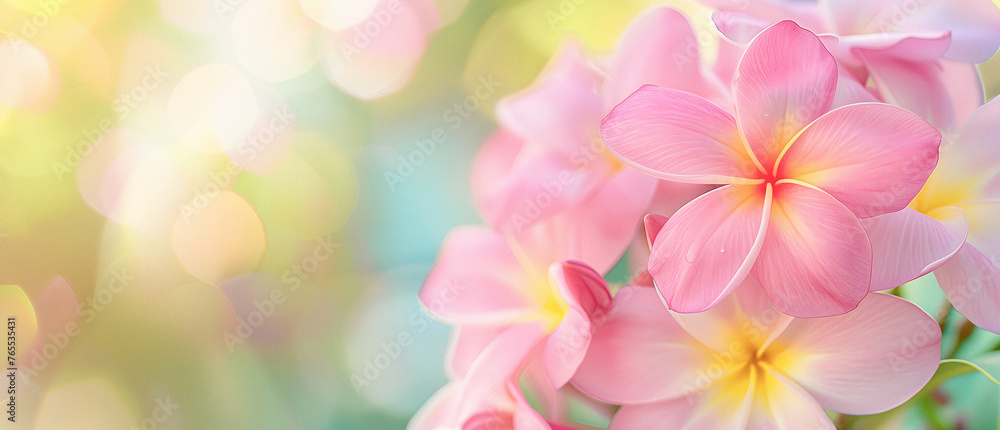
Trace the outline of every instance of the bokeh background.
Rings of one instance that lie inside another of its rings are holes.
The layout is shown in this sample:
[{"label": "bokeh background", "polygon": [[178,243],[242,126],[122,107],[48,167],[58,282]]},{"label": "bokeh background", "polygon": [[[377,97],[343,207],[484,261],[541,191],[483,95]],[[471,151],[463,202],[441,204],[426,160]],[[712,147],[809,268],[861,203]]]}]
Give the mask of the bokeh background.
[{"label": "bokeh background", "polygon": [[[577,38],[594,56],[609,52],[627,23],[650,6],[669,3],[686,13],[696,28],[710,31],[709,12],[687,1],[607,0],[323,0],[0,0],[0,286],[0,314],[18,315],[18,422],[0,427],[35,429],[401,429],[425,400],[447,381],[442,368],[449,328],[428,318],[414,298],[445,234],[456,225],[483,223],[471,203],[468,181],[471,161],[481,142],[496,128],[491,112],[496,100],[529,86],[564,38]],[[933,407],[968,418],[969,428],[996,428],[998,393],[972,374],[949,382],[955,395]],[[1000,58],[981,65],[988,97],[1000,93]],[[941,297],[923,297],[938,289],[913,287],[912,297],[931,311]],[[716,39],[705,44],[709,62]],[[979,333],[987,346],[997,339]]]}]

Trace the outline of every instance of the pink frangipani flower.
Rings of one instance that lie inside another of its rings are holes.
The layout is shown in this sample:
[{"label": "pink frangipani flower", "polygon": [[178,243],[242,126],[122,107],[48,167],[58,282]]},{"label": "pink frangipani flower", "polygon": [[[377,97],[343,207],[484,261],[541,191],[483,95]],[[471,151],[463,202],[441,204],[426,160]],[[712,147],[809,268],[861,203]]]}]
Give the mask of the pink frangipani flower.
[{"label": "pink frangipani flower", "polygon": [[655,177],[682,182],[727,184],[688,203],[670,218],[657,237],[647,266],[663,299],[671,310],[688,313],[704,311],[720,302],[748,277],[760,284],[781,312],[798,317],[818,317],[842,314],[855,308],[869,291],[872,269],[872,247],[860,220],[902,209],[918,193],[937,162],[941,133],[918,116],[895,106],[873,103],[854,104],[830,110],[837,84],[838,63],[815,35],[787,20],[762,31],[747,48],[732,83],[735,117],[704,99],[690,93],[651,86],[642,87],[612,111],[601,124],[601,136],[619,159]]},{"label": "pink frangipani flower", "polygon": [[866,297],[852,313],[825,318],[797,319],[778,313],[758,286],[749,278],[746,284],[713,309],[699,314],[673,314],[659,304],[654,288],[627,285],[617,293],[605,324],[595,331],[590,350],[572,381],[577,387],[603,401],[623,405],[612,420],[610,429],[660,428],[666,423],[673,429],[835,429],[824,408],[847,414],[875,414],[897,407],[918,392],[936,372],[939,358],[941,333],[937,322],[917,306],[897,297],[876,292]]}]

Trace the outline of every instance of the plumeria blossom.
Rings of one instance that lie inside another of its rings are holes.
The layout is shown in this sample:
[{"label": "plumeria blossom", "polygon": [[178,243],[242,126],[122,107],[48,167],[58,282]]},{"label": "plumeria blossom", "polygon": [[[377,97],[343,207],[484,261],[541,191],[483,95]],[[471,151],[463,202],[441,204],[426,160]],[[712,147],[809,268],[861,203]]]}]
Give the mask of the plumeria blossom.
[{"label": "plumeria blossom", "polygon": [[701,97],[681,91],[646,85],[613,110],[601,125],[601,134],[611,150],[627,163],[657,178],[686,182],[728,184],[691,201],[671,217],[656,239],[648,267],[669,309],[680,312],[701,312],[720,302],[749,276],[762,285],[780,311],[798,317],[817,317],[841,314],[853,310],[869,291],[872,269],[871,243],[859,219],[900,210],[916,195],[935,166],[941,135],[923,119],[898,107],[876,103],[854,104],[831,110],[838,74],[836,61],[815,35],[786,20],[760,33],[745,51],[732,84],[736,118]]},{"label": "plumeria blossom", "polygon": [[876,274],[872,284],[872,291],[892,288],[933,270],[940,286],[954,307],[976,325],[1000,334],[1000,233],[995,224],[1000,217],[1000,152],[995,144],[996,136],[1000,135],[1000,101],[995,98],[975,112],[959,131],[954,140],[942,150],[939,164],[925,186],[908,207],[902,211],[865,220],[875,251]]},{"label": "plumeria blossom", "polygon": [[701,314],[673,314],[660,305],[654,288],[628,285],[617,293],[606,323],[596,330],[589,352],[573,381],[579,388],[604,401],[623,405],[612,421],[610,429],[660,428],[664,422],[677,429],[800,429],[835,428],[823,408],[847,414],[875,414],[898,406],[918,392],[934,374],[939,360],[941,333],[937,323],[919,307],[902,299],[882,293],[872,293],[850,314],[824,318],[798,319],[779,314],[756,284],[748,277],[748,282],[716,307]]},{"label": "plumeria blossom", "polygon": [[[419,294],[420,300],[433,316],[455,326],[449,353],[448,371],[453,380],[479,382],[475,368],[513,368],[502,375],[503,384],[516,383],[525,370],[544,395],[564,386],[572,376],[587,350],[594,319],[600,319],[612,301],[604,279],[587,265],[573,261],[542,264],[530,260],[515,246],[511,247],[503,236],[487,228],[463,227],[452,232],[443,245],[436,263]],[[448,419],[464,420],[466,408],[460,407],[459,412],[448,414]],[[459,399],[468,399],[471,394],[463,394]],[[498,354],[487,353],[498,348]]]},{"label": "plumeria blossom", "polygon": [[820,0],[816,2],[803,2],[779,0],[708,0],[707,4],[719,10],[713,18],[720,30],[729,38],[738,42],[746,42],[762,29],[779,20],[792,19],[821,36],[838,60],[845,72],[863,87],[871,78],[878,97],[883,101],[900,106],[919,114],[939,128],[961,123],[983,102],[981,84],[974,63],[986,62],[1000,47],[1000,8],[989,0],[929,0],[925,1],[895,0],[862,1],[854,0]]},{"label": "plumeria blossom", "polygon": [[629,245],[639,221],[651,204],[678,207],[708,189],[703,186],[658,181],[620,163],[606,148],[598,133],[601,119],[640,85],[651,83],[692,92],[720,101],[724,93],[713,74],[701,68],[695,36],[686,18],[674,9],[662,7],[650,10],[634,22],[623,36],[615,53],[602,65],[593,65],[576,43],[565,44],[533,87],[498,102],[497,114],[501,129],[482,146],[473,169],[473,187],[477,203],[490,225],[514,236],[529,255],[537,255],[540,247],[555,253],[537,257],[550,260],[581,259],[601,272],[609,271]]}]

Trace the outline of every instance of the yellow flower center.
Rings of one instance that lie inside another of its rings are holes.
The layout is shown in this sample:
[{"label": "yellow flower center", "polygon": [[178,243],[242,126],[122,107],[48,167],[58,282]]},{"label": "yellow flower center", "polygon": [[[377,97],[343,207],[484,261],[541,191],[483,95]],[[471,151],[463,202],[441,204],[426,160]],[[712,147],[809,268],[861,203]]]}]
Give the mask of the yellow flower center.
[{"label": "yellow flower center", "polygon": [[531,302],[536,304],[537,312],[525,317],[525,321],[532,321],[539,320],[545,322],[549,331],[554,330],[562,320],[569,308],[568,304],[560,292],[558,286],[551,280],[546,271],[531,261],[513,238],[508,238],[508,242],[521,267],[528,278],[528,282],[524,286],[526,296],[530,298]]}]

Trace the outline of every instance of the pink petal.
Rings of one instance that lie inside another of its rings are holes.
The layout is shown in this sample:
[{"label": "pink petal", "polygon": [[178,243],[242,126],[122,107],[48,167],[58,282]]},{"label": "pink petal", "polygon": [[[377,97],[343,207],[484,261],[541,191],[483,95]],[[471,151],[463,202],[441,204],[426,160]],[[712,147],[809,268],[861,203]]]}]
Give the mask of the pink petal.
[{"label": "pink petal", "polygon": [[946,208],[935,212],[935,217],[931,217],[907,207],[900,211],[861,220],[870,238],[873,250],[873,272],[870,290],[875,291],[893,288],[930,272],[938,267],[958,252],[965,242],[968,231],[968,221],[963,210],[956,208]]},{"label": "pink petal", "polygon": [[911,23],[913,28],[935,28],[946,29],[952,33],[952,43],[945,57],[963,62],[979,63],[987,61],[995,54],[1000,46],[1000,10],[995,3],[988,0],[973,0],[969,1],[948,1],[935,4]]},{"label": "pink petal", "polygon": [[662,229],[669,219],[668,217],[654,214],[649,214],[644,217],[644,227],[649,248],[652,249],[656,237]]},{"label": "pink petal", "polygon": [[633,22],[622,37],[609,66],[609,76],[605,79],[602,90],[606,106],[611,107],[620,103],[642,86],[648,84],[691,92],[707,97],[712,93],[705,84],[701,75],[699,44],[687,20],[679,11],[666,7],[658,7],[643,14]]},{"label": "pink petal", "polygon": [[571,308],[579,310],[586,318],[603,318],[611,304],[612,298],[608,289],[607,283],[601,275],[592,268],[578,261],[569,261],[554,265],[550,269],[550,275],[559,289],[561,295]]},{"label": "pink petal", "polygon": [[777,371],[767,369],[765,373],[759,373],[756,379],[755,392],[747,429],[786,429],[790,430],[807,429],[825,429],[836,430],[835,426],[820,404],[801,387]]},{"label": "pink petal", "polygon": [[452,231],[443,243],[434,267],[428,275],[418,296],[429,312],[445,320],[466,323],[493,323],[516,320],[534,312],[534,304],[522,289],[530,285],[527,276],[504,239],[498,234],[486,228],[474,227],[459,227]]},{"label": "pink petal", "polygon": [[485,348],[505,330],[510,326],[504,322],[503,324],[465,324],[453,328],[446,356],[446,368],[450,377],[456,379],[462,379],[466,377],[469,369]]},{"label": "pink petal", "polygon": [[908,33],[932,30],[952,32],[952,43],[945,55],[950,58],[966,62],[978,63],[988,60],[1000,47],[1000,9],[988,0],[919,2],[915,3],[905,0],[884,0],[873,2],[856,0],[850,1],[833,0],[820,2],[831,12],[840,34],[874,33]]},{"label": "pink petal", "polygon": [[934,272],[936,279],[955,309],[961,313],[971,322],[982,329],[1000,334],[1000,270],[993,261],[972,244],[966,244],[958,253]]},{"label": "pink petal", "polygon": [[525,138],[559,151],[565,156],[573,155],[589,145],[596,136],[597,127],[604,112],[601,98],[596,93],[598,82],[594,73],[586,63],[581,47],[574,43],[564,44],[536,83],[525,91],[502,100],[497,105],[497,116],[500,124]]},{"label": "pink petal", "polygon": [[719,11],[746,13],[750,15],[772,23],[784,20],[793,20],[805,27],[818,31],[824,27],[824,21],[817,6],[811,2],[804,2],[781,0],[703,0],[699,2]]},{"label": "pink petal", "polygon": [[967,214],[969,221],[969,232],[968,243],[973,245],[992,261],[1000,263],[1000,226],[997,222],[1000,217],[1000,199],[994,198],[984,198],[960,204],[959,207]]},{"label": "pink petal", "polygon": [[[469,417],[457,427],[446,427],[450,428],[475,430],[476,429],[506,429],[529,430],[555,430],[559,427],[554,427],[545,420],[527,401],[515,381],[511,380],[500,386],[495,387],[491,397],[479,407],[478,411]],[[440,426],[433,429],[439,430]]]},{"label": "pink petal", "polygon": [[734,42],[740,44],[748,44],[761,32],[770,26],[774,22],[762,19],[756,16],[740,12],[724,11],[719,11],[712,14],[712,18],[713,22],[717,28],[725,37]]},{"label": "pink petal", "polygon": [[962,124],[969,120],[971,115],[981,107],[985,101],[984,96],[985,92],[982,79],[977,65],[949,59],[942,59],[938,61],[942,69],[942,80],[947,87],[951,96],[949,106],[955,113],[957,124]]},{"label": "pink petal", "polygon": [[713,408],[709,406],[717,390],[713,390],[704,394],[700,393],[696,396],[674,399],[665,402],[634,404],[625,405],[616,413],[608,430],[658,429],[669,423],[669,429],[680,430],[721,429],[741,429],[741,417],[739,409],[735,410],[724,408]]},{"label": "pink petal", "polygon": [[646,212],[653,213],[669,217],[676,213],[679,209],[694,199],[719,186],[707,184],[691,184],[671,181],[657,180],[657,188],[652,200]]},{"label": "pink petal", "polygon": [[878,25],[881,21],[885,21],[884,26],[891,25],[892,20],[875,20],[877,14],[881,11],[891,16],[892,9],[891,4],[894,0],[818,0],[818,5],[823,13],[827,17],[835,32],[846,35],[862,33],[889,32],[895,31],[895,28],[882,28]]},{"label": "pink petal", "polygon": [[455,409],[455,416],[458,422],[462,422],[484,410],[488,410],[491,398],[497,395],[497,392],[505,388],[508,382],[516,382],[527,364],[531,354],[548,333],[543,323],[529,322],[511,326],[486,347],[480,356],[470,368],[463,385],[457,396],[458,400]]},{"label": "pink petal", "polygon": [[735,121],[731,116],[706,100],[690,93],[647,85],[642,87],[614,109],[601,124],[601,134],[611,151],[628,164],[654,177],[688,183],[746,183],[757,175],[738,136]]},{"label": "pink petal", "polygon": [[936,129],[919,117],[898,107],[882,104],[860,104],[847,106],[829,112],[808,126],[781,157],[776,176],[780,178],[792,178],[820,188],[848,207],[861,219],[900,210],[908,204],[923,186],[937,162],[941,135]]},{"label": "pink petal", "polygon": [[[686,314],[674,313],[674,318],[689,334],[703,345],[726,357],[738,357],[746,354],[746,344],[733,342],[734,339],[741,339],[748,343],[762,344],[776,330],[781,329],[790,317],[780,314],[775,310],[763,289],[751,277],[747,277],[734,293],[710,309],[703,312]],[[723,364],[722,360],[717,360]]]},{"label": "pink petal", "polygon": [[865,83],[855,79],[847,69],[842,66],[839,70],[839,75],[837,89],[831,108],[839,108],[850,104],[863,103],[872,103],[881,101],[865,86]]},{"label": "pink petal", "polygon": [[[555,426],[546,422],[544,418],[528,403],[523,394],[519,389],[516,381],[509,381],[507,388],[514,399],[515,408],[513,414],[513,429],[522,430],[560,430],[560,426]],[[487,425],[483,426],[467,426],[467,428],[483,428],[487,429],[494,428],[504,428]]]},{"label": "pink petal", "polygon": [[[557,204],[555,197],[550,207],[534,212],[528,211],[513,224],[515,237],[532,260],[547,263],[573,259],[585,261],[601,273],[607,272],[618,262],[630,243],[639,222],[655,190],[657,181],[633,169],[623,169],[609,178],[587,174],[588,178],[602,181],[595,185],[590,193],[577,201],[569,202],[564,210],[556,212],[553,207]],[[567,185],[560,198],[567,198],[574,193]],[[536,221],[528,225],[535,213],[539,214]],[[551,189],[555,186],[550,182],[547,188]]]},{"label": "pink petal", "polygon": [[[676,322],[658,299],[655,290],[645,287],[625,286],[615,295],[613,305],[604,323],[596,326],[588,350],[573,379],[574,385],[591,395],[606,402],[619,404],[648,402],[679,397],[697,392],[699,388],[698,369],[712,362],[712,351],[696,343]],[[707,386],[711,382],[706,375],[703,385]]]},{"label": "pink petal", "polygon": [[[493,182],[480,191],[488,197],[480,199],[480,208],[489,224],[500,231],[520,233],[537,222],[548,218],[570,208],[576,208],[593,190],[604,179],[604,175],[597,174],[575,167],[569,158],[557,152],[545,148],[540,152],[536,152],[529,155],[519,154],[520,161]],[[484,156],[494,155],[488,152]]]},{"label": "pink petal", "polygon": [[489,137],[480,145],[475,157],[471,171],[470,186],[476,206],[488,221],[503,217],[502,215],[483,209],[490,206],[497,188],[497,183],[505,179],[514,166],[519,154],[525,143],[524,139],[505,129],[500,129]]},{"label": "pink petal", "polygon": [[956,142],[947,148],[947,154],[942,157],[942,162],[948,162],[942,168],[946,167],[953,170],[947,173],[962,175],[962,180],[966,180],[970,172],[981,172],[995,176],[996,166],[1000,164],[1000,145],[996,145],[996,137],[1000,135],[1000,97],[995,97],[975,111],[961,128]]},{"label": "pink petal", "polygon": [[912,111],[943,130],[955,130],[961,119],[982,102],[982,91],[980,87],[980,80],[975,78],[975,65],[960,63],[944,59],[932,62],[926,61],[910,61],[882,55],[876,51],[856,51],[857,56],[861,58],[869,72],[873,81],[884,101]]},{"label": "pink petal", "polygon": [[570,306],[560,323],[549,336],[543,348],[542,359],[552,387],[559,388],[566,384],[574,374],[587,351],[592,338],[592,328],[604,323],[611,301],[611,296],[605,280],[591,268],[578,262],[565,262],[560,264],[554,264],[550,269],[550,276],[562,296]]},{"label": "pink petal", "polygon": [[727,186],[712,191],[694,200],[671,217],[656,238],[648,265],[648,269],[670,310],[687,313],[704,311],[722,300],[747,276],[761,248],[771,208],[771,188],[762,186]]},{"label": "pink petal", "polygon": [[652,276],[649,274],[648,270],[644,270],[629,282],[629,286],[630,285],[654,288],[655,287]]},{"label": "pink petal", "polygon": [[591,331],[592,325],[590,319],[577,309],[568,309],[558,325],[549,336],[543,346],[541,360],[548,378],[546,382],[556,389],[563,386],[573,377],[585,355],[591,342]]},{"label": "pink petal", "polygon": [[915,305],[897,297],[881,293],[871,293],[853,312],[837,317],[793,320],[781,335],[765,352],[770,363],[785,363],[779,370],[803,387],[824,407],[838,412],[855,415],[880,413],[900,405],[920,390],[936,371],[940,355],[941,332],[936,321]]},{"label": "pink petal", "polygon": [[868,292],[872,270],[872,248],[865,230],[853,213],[831,196],[817,189],[790,183],[779,183],[774,189],[774,201],[766,236],[759,256],[752,272],[756,280],[765,290],[778,310],[786,314],[801,318],[808,318],[843,314],[855,308]]},{"label": "pink petal", "polygon": [[947,50],[951,41],[950,33],[946,31],[931,31],[916,33],[886,33],[851,35],[846,35],[839,37],[843,55],[851,55],[859,50],[874,55],[909,61],[937,61]]},{"label": "pink petal", "polygon": [[733,92],[736,108],[736,116],[741,132],[763,170],[770,173],[779,154],[800,130],[830,109],[836,91],[838,71],[836,61],[814,34],[790,21],[782,21],[761,32],[748,47],[738,67],[733,82]]}]

